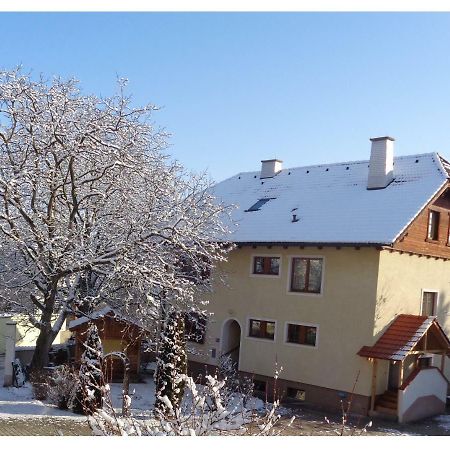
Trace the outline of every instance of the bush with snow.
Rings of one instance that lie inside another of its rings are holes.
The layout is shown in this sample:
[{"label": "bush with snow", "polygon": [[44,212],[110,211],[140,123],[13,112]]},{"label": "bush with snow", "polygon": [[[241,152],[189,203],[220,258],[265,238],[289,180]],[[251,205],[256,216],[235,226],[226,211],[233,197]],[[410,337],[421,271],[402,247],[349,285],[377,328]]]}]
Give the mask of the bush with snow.
[{"label": "bush with snow", "polygon": [[61,365],[54,370],[48,384],[48,400],[58,406],[58,408],[65,410],[71,407],[75,395],[78,382],[78,375],[75,370],[67,365]]},{"label": "bush with snow", "polygon": [[73,411],[79,413],[91,414],[96,410],[102,407],[104,391],[104,379],[102,370],[103,360],[103,349],[95,322],[91,322],[87,331],[86,341],[84,343],[85,350],[82,356],[81,361],[78,384],[73,402]]},{"label": "bush with snow", "polygon": [[110,396],[106,397],[103,409],[95,412],[88,419],[90,427],[95,435],[111,435],[128,436],[132,435],[147,436],[195,436],[218,435],[264,435],[273,434],[273,427],[279,420],[281,415],[277,414],[278,401],[267,409],[264,415],[244,407],[241,395],[229,396],[224,381],[210,375],[206,376],[206,384],[198,387],[190,376],[183,375],[176,380],[176,384],[184,383],[185,389],[185,396],[180,406],[175,408],[167,396],[160,397],[160,401],[166,406],[163,414],[160,409],[150,420],[140,420],[135,417],[124,417],[117,414],[112,406]]}]

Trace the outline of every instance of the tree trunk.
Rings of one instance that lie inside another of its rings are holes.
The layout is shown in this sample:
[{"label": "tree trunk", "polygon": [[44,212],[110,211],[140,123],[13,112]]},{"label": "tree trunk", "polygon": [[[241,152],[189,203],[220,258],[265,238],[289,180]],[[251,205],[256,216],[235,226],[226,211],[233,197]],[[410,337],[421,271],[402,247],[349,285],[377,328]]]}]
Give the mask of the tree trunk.
[{"label": "tree trunk", "polygon": [[52,310],[47,309],[42,313],[40,322],[42,324],[39,335],[37,339],[35,348],[30,366],[31,372],[38,372],[48,365],[49,359],[49,352],[56,335],[53,331],[51,322],[52,314]]}]

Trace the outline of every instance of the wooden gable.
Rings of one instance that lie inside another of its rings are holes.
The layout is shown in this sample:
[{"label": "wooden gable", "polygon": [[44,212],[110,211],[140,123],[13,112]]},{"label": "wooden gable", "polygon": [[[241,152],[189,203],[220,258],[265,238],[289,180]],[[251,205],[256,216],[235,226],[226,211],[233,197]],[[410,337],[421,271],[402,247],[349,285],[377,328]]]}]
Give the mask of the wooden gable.
[{"label": "wooden gable", "polygon": [[[450,186],[448,183],[429,203],[417,216],[397,240],[392,247],[397,250],[423,255],[446,258],[450,259],[449,231],[450,223]],[[428,238],[428,230],[431,210],[439,214],[438,228],[438,235],[436,240]]]}]

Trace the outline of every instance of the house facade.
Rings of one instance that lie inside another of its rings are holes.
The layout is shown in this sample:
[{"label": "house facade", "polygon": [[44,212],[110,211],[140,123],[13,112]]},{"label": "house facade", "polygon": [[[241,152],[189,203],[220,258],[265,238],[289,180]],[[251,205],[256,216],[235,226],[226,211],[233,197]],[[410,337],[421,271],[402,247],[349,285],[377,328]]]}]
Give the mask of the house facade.
[{"label": "house facade", "polygon": [[282,369],[277,380],[278,393],[282,398],[325,409],[340,410],[342,401],[351,401],[351,411],[358,414],[387,415],[402,421],[414,420],[444,411],[450,372],[450,364],[446,361],[450,346],[450,236],[449,165],[436,153],[393,158],[393,138],[373,138],[370,160],[356,162],[285,169],[278,160],[263,161],[261,171],[241,173],[217,185],[214,192],[221,201],[237,205],[230,222],[232,229],[231,239],[236,245],[227,262],[218,268],[217,279],[209,308],[213,315],[207,324],[204,344],[192,344],[198,350],[191,358],[191,368],[213,370],[222,355],[229,355],[236,363],[240,371],[253,376],[256,389],[271,396],[275,371]]}]

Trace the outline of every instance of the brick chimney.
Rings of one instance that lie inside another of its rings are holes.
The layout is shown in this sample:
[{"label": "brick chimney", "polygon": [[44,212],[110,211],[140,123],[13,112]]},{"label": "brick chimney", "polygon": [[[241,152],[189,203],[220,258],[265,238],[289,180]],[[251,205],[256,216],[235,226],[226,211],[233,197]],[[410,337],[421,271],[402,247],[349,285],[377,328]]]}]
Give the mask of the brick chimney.
[{"label": "brick chimney", "polygon": [[394,138],[388,136],[371,138],[371,152],[367,185],[367,189],[382,189],[386,187],[394,180],[393,165]]},{"label": "brick chimney", "polygon": [[283,161],[276,159],[272,159],[268,160],[262,160],[261,163],[262,163],[261,168],[260,178],[271,178],[278,174],[282,169],[282,163]]}]

